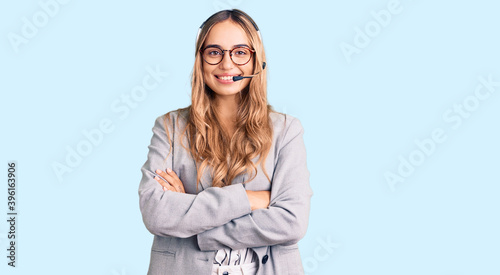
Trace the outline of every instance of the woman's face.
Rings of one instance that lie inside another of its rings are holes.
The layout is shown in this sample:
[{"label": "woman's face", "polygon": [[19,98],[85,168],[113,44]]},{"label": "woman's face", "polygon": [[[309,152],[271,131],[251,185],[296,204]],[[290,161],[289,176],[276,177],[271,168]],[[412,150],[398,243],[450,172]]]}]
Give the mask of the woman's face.
[{"label": "woman's face", "polygon": [[[221,96],[232,96],[236,94],[248,85],[251,79],[247,78],[234,82],[230,76],[228,80],[220,79],[228,76],[249,75],[253,74],[253,55],[249,62],[244,65],[236,65],[231,59],[229,55],[229,51],[225,51],[222,61],[216,65],[211,65],[203,61],[203,71],[205,82],[216,94],[216,97]],[[237,46],[245,45],[251,49],[251,47],[247,36],[243,29],[238,25],[229,20],[225,20],[214,25],[208,34],[202,49],[210,45],[217,45],[224,50],[231,50]]]}]

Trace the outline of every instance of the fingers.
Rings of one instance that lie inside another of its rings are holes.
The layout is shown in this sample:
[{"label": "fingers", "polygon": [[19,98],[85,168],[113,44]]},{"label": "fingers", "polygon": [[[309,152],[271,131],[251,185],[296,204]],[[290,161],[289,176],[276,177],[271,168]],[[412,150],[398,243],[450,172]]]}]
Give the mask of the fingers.
[{"label": "fingers", "polygon": [[154,179],[162,186],[163,190],[164,191],[168,190],[173,191],[175,191],[175,188],[161,178],[157,176],[155,176]]},{"label": "fingers", "polygon": [[184,185],[180,179],[174,171],[167,168],[167,173],[173,177],[175,181],[174,186],[175,184],[176,189],[180,191],[177,192],[179,192],[185,193]]},{"label": "fingers", "polygon": [[164,188],[164,190],[168,190],[178,192],[185,193],[184,187],[182,183],[178,177],[175,173],[175,172],[168,168],[167,167],[167,172],[157,169],[155,172],[166,180],[161,179],[161,178],[156,176],[155,178]]},{"label": "fingers", "polygon": [[162,186],[163,191],[167,191],[168,189],[168,191],[177,192],[177,190],[172,186],[168,183],[165,184],[167,185]]}]

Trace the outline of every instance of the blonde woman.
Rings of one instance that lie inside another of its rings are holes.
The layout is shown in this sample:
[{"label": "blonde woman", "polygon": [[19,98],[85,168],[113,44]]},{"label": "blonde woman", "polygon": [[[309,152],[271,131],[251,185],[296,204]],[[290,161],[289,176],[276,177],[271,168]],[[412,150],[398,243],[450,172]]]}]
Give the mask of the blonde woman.
[{"label": "blonde woman", "polygon": [[200,28],[196,42],[195,61],[192,77],[192,101],[190,106],[166,113],[156,119],[147,160],[141,169],[143,175],[139,187],[140,208],[145,226],[154,236],[148,274],[304,274],[297,242],[305,235],[308,224],[311,195],[302,124],[297,118],[274,111],[267,101],[265,53],[261,36],[256,24],[248,15],[238,9],[221,11],[208,18]]}]

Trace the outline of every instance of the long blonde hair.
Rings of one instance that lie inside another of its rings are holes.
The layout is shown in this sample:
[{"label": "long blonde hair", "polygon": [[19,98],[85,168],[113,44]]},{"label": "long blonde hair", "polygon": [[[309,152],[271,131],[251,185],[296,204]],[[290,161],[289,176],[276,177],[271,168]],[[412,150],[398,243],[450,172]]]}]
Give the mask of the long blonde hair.
[{"label": "long blonde hair", "polygon": [[[245,183],[254,179],[257,174],[257,165],[260,164],[265,175],[270,182],[271,180],[265,168],[265,161],[270,149],[273,135],[272,124],[269,114],[274,111],[272,106],[267,103],[267,71],[262,69],[265,58],[264,48],[253,21],[247,14],[240,10],[234,9],[221,11],[214,14],[206,20],[200,32],[196,43],[195,62],[192,74],[191,84],[192,88],[191,105],[185,108],[177,109],[176,111],[187,111],[188,115],[186,126],[182,131],[180,138],[182,142],[182,136],[187,134],[190,145],[189,149],[182,145],[186,150],[190,151],[197,164],[197,188],[204,170],[209,165],[213,166],[212,175],[212,186],[219,187],[230,185],[236,176],[253,170],[252,175]],[[205,83],[203,73],[203,62],[200,51],[209,32],[214,25],[225,20],[229,20],[241,26],[248,36],[251,46],[255,51],[253,57],[254,73],[262,70],[259,74],[252,78],[249,85],[239,92],[240,101],[237,113],[236,129],[234,135],[230,136],[221,125],[220,116],[216,107],[214,93]],[[259,156],[257,163],[253,163],[252,159]],[[168,127],[165,126],[169,140]],[[165,117],[170,118],[168,112]]]}]

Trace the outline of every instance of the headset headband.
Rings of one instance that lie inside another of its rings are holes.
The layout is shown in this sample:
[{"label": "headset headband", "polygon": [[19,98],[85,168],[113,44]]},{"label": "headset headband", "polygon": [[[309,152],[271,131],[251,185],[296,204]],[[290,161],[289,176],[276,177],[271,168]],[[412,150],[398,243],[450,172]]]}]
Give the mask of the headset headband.
[{"label": "headset headband", "polygon": [[[260,40],[262,40],[261,34],[259,30],[259,29],[256,24],[253,20],[252,18],[251,18],[247,15],[243,13],[238,10],[234,9],[230,10],[227,10],[233,12],[237,12],[242,15],[246,17],[252,24],[256,30],[258,34]],[[207,21],[215,15],[215,14],[211,16],[208,19],[203,22],[199,28],[197,35],[196,42],[197,40],[198,42],[199,36],[203,27]]]}]

